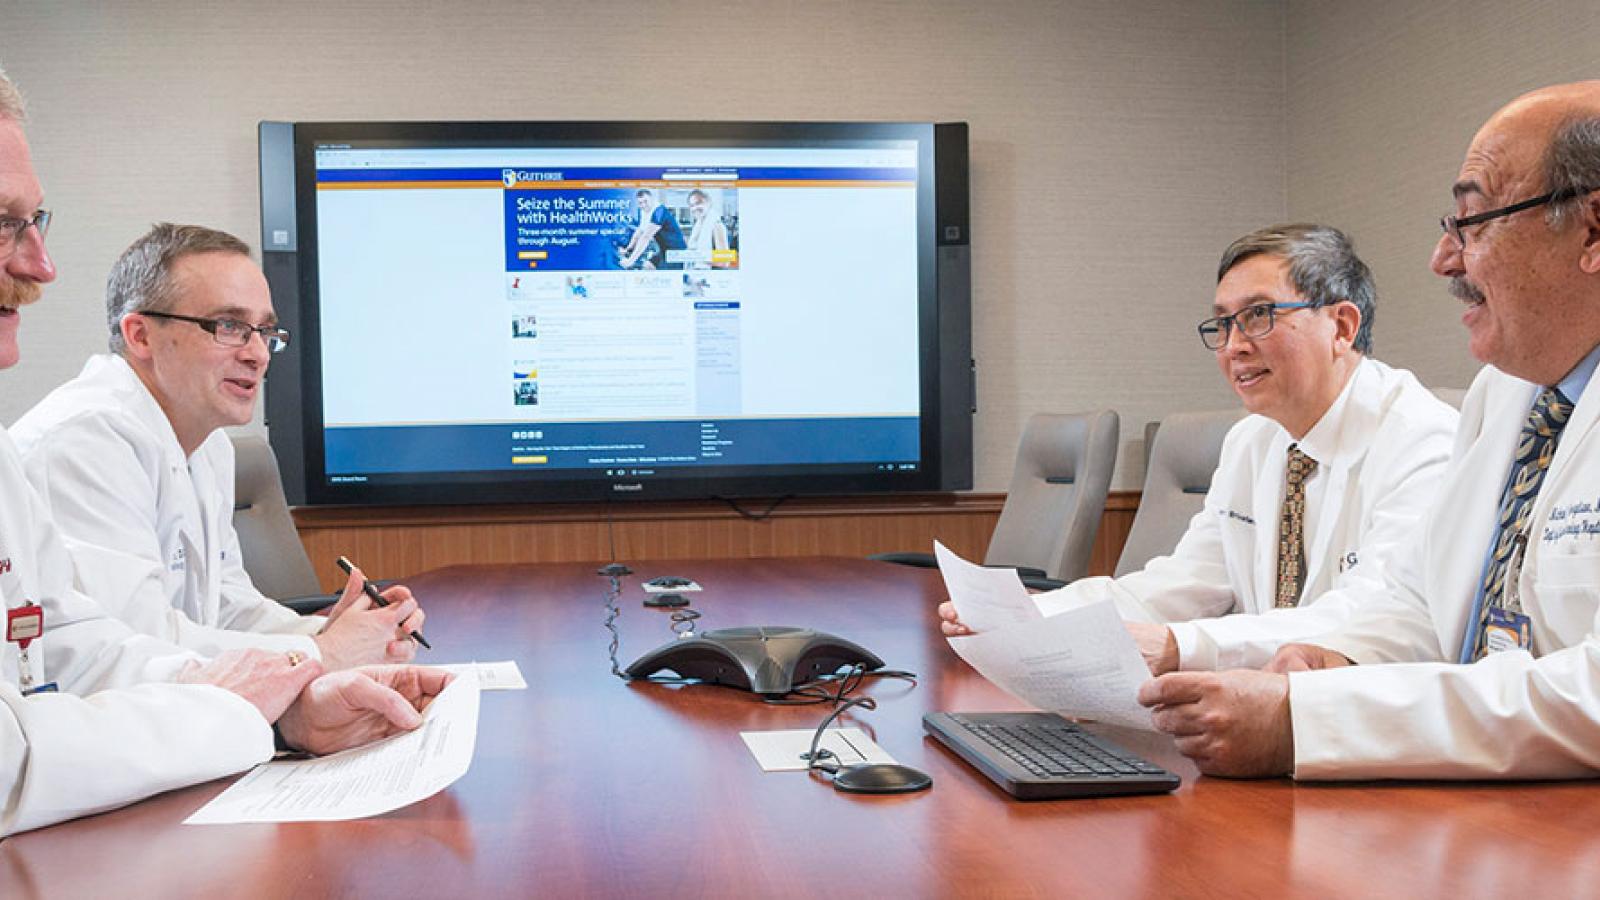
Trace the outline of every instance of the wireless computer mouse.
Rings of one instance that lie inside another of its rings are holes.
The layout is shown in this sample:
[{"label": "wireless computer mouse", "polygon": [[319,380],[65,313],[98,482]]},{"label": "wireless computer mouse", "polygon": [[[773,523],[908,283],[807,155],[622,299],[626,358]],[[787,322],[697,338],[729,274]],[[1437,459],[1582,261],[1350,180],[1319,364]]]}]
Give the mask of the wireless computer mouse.
[{"label": "wireless computer mouse", "polygon": [[898,764],[879,763],[850,766],[838,771],[833,780],[833,786],[839,791],[857,793],[907,793],[926,789],[932,786],[931,776],[914,768]]}]

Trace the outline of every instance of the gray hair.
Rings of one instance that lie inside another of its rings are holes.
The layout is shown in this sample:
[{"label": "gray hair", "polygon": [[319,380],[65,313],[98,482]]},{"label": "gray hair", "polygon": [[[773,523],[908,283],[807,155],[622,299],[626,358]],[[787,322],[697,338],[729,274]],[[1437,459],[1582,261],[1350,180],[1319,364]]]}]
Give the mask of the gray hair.
[{"label": "gray hair", "polygon": [[116,261],[107,278],[106,301],[110,351],[124,355],[127,346],[120,329],[121,321],[130,313],[170,311],[176,304],[177,299],[173,273],[174,265],[185,256],[206,253],[231,253],[249,257],[250,250],[247,244],[231,234],[199,226],[158,223],[146,234],[135,241]]},{"label": "gray hair", "polygon": [[8,120],[21,123],[26,120],[25,102],[20,92],[13,83],[6,75],[2,67],[0,69],[0,120]]},{"label": "gray hair", "polygon": [[1546,215],[1547,223],[1556,230],[1564,227],[1575,210],[1582,193],[1600,189],[1600,117],[1590,115],[1570,119],[1557,129],[1546,151],[1543,164],[1547,189],[1559,195],[1568,193],[1567,199],[1551,205]]},{"label": "gray hair", "polygon": [[1281,258],[1288,263],[1289,276],[1296,289],[1315,307],[1329,306],[1341,302],[1353,303],[1360,313],[1361,322],[1352,347],[1361,354],[1370,354],[1376,299],[1376,288],[1371,269],[1356,255],[1352,242],[1343,232],[1331,226],[1307,223],[1277,225],[1257,230],[1234,241],[1223,254],[1217,273],[1218,282],[1235,266],[1247,259],[1261,254]]}]

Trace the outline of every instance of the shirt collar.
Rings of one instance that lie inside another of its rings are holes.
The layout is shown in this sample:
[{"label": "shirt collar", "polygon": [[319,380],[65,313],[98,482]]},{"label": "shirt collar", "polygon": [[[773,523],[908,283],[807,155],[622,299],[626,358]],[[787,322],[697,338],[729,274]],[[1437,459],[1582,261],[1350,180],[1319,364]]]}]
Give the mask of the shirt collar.
[{"label": "shirt collar", "polygon": [[1600,363],[1600,345],[1597,345],[1554,387],[1575,406],[1576,406]]},{"label": "shirt collar", "polygon": [[1298,442],[1289,437],[1287,431],[1282,432],[1287,444],[1295,444],[1303,452],[1321,464],[1333,463],[1345,442],[1340,439],[1357,382],[1376,375],[1370,360],[1363,358],[1346,382],[1339,395],[1313,427]]}]

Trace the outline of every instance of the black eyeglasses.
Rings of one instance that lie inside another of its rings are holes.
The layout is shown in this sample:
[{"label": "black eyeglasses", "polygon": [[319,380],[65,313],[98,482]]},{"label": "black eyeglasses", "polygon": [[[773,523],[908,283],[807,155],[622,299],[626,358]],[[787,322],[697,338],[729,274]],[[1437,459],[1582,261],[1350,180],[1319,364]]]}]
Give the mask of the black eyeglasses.
[{"label": "black eyeglasses", "polygon": [[254,326],[242,321],[228,317],[214,318],[205,318],[159,312],[144,311],[139,314],[149,317],[187,322],[196,325],[211,334],[217,343],[231,347],[247,346],[253,334],[260,334],[270,352],[275,353],[287,347],[290,337],[289,331],[276,325]]},{"label": "black eyeglasses", "polygon": [[14,217],[0,217],[0,259],[9,258],[18,245],[22,232],[31,225],[36,229],[42,242],[45,238],[50,224],[52,213],[47,210],[39,209],[28,218]]},{"label": "black eyeglasses", "polygon": [[1560,203],[1578,196],[1592,192],[1600,188],[1585,188],[1573,189],[1569,188],[1550,192],[1503,207],[1481,213],[1463,217],[1447,215],[1441,217],[1440,224],[1445,233],[1455,240],[1459,249],[1465,249],[1466,237],[1462,229],[1475,226],[1492,220],[1551,203]]},{"label": "black eyeglasses", "polygon": [[1276,312],[1310,308],[1316,305],[1308,302],[1286,303],[1272,303],[1268,302],[1250,305],[1230,315],[1219,316],[1204,320],[1196,327],[1203,343],[1210,350],[1220,350],[1228,343],[1232,329],[1237,326],[1245,338],[1260,338],[1271,332],[1274,326]]}]

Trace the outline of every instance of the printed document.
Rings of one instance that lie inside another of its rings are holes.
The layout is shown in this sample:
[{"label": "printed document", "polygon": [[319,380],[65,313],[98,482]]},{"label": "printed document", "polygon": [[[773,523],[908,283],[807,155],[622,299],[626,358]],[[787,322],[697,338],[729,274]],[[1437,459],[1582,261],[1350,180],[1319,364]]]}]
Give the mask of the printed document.
[{"label": "printed document", "polygon": [[217,824],[347,820],[383,814],[429,797],[458,780],[468,770],[474,753],[480,694],[475,670],[468,670],[457,676],[424,711],[424,722],[418,729],[363,747],[320,758],[269,762],[258,766],[186,820],[184,824]]},{"label": "printed document", "polygon": [[[969,577],[960,567],[978,568],[936,545],[946,583],[962,621],[980,633],[948,640],[959,656],[993,683],[1036,708],[1069,716],[1154,731],[1149,711],[1136,702],[1138,687],[1151,676],[1111,598],[1074,607],[1042,619],[1032,599],[1024,590],[1023,600],[1032,617],[1019,608],[1008,584]],[[974,622],[1000,622],[986,631],[975,627]],[[945,556],[954,562],[947,570]],[[969,619],[969,611],[979,614]]]},{"label": "printed document", "polygon": [[518,690],[527,689],[527,684],[514,660],[496,662],[476,662],[438,665],[433,667],[444,669],[458,675],[462,674],[468,669],[474,669],[477,673],[480,691]]},{"label": "printed document", "polygon": [[976,632],[986,632],[1017,623],[1037,621],[1043,617],[1014,569],[985,567],[968,562],[935,540],[935,557],[951,598],[963,623]]}]

